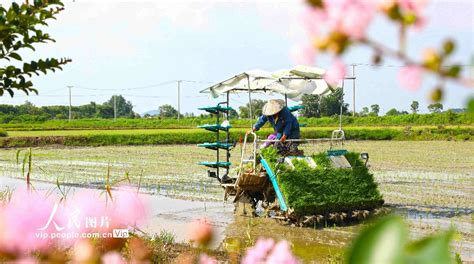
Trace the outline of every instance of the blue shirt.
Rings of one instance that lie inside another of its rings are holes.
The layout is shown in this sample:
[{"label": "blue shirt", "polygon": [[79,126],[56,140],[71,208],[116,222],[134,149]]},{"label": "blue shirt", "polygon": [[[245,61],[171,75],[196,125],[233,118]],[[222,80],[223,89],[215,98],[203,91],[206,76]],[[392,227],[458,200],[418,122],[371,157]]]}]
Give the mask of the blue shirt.
[{"label": "blue shirt", "polygon": [[279,140],[284,133],[287,137],[287,139],[300,139],[300,130],[298,122],[296,118],[289,110],[286,106],[277,114],[276,121],[273,116],[268,116],[262,115],[254,126],[255,130],[259,130],[268,121],[277,133],[277,137]]}]

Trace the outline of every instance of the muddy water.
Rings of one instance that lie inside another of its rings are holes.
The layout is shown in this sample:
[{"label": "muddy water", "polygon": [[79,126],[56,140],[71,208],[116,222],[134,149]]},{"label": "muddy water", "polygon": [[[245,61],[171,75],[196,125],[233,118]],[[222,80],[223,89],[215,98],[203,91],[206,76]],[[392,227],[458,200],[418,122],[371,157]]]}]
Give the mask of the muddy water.
[{"label": "muddy water", "polygon": [[296,227],[273,219],[265,218],[255,218],[247,216],[241,214],[237,214],[234,221],[228,227],[226,231],[226,238],[224,241],[224,247],[228,244],[238,242],[244,247],[253,245],[254,241],[260,237],[273,238],[275,241],[286,240],[290,243],[294,253],[302,260],[306,263],[318,263],[325,262],[332,263],[342,260],[345,248],[360,228],[360,226],[341,227],[329,227],[317,229],[305,227],[306,228]]}]

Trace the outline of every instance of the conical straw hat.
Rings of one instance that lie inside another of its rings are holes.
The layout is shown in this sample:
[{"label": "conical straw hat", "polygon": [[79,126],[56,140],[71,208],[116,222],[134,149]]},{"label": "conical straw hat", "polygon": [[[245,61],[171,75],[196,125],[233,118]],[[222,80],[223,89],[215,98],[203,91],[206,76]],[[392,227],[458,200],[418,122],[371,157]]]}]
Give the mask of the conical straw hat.
[{"label": "conical straw hat", "polygon": [[281,111],[285,105],[285,103],[283,100],[279,99],[271,99],[263,106],[262,113],[263,115],[270,116],[274,115]]}]

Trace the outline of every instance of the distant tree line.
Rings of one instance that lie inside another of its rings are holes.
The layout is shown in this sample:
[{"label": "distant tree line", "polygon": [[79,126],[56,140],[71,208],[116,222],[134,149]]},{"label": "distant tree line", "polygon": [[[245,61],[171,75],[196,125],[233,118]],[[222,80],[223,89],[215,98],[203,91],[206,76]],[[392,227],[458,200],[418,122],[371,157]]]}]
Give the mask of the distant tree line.
[{"label": "distant tree line", "polygon": [[[21,105],[14,105],[0,104],[0,123],[37,121],[44,121],[52,119],[69,119],[69,106],[62,105],[52,106],[43,106],[39,107],[27,101]],[[79,106],[72,106],[72,118],[76,119],[95,118],[114,118],[114,100],[115,98],[116,112],[117,117],[124,118],[135,118],[140,116],[133,111],[133,106],[131,102],[126,100],[122,95],[114,95],[107,101],[101,104],[98,104],[94,102]]]},{"label": "distant tree line", "polygon": [[[27,101],[21,105],[0,105],[0,123],[34,122],[39,121],[68,119],[69,115],[69,106],[62,105],[52,106],[36,106]],[[115,95],[102,104],[91,102],[88,104],[77,106],[72,106],[72,119],[91,119],[95,118],[106,119],[114,118],[114,104],[116,105],[116,118],[140,118],[141,116],[133,111],[133,106],[131,102],[126,100],[122,95]],[[337,116],[342,110],[342,114],[346,116],[353,115],[348,110],[348,104],[343,103],[341,99],[343,95],[341,89],[337,89],[334,93],[323,97],[316,95],[304,95],[302,99],[302,104],[306,107],[298,112],[301,117],[315,118]],[[266,101],[264,100],[254,99],[251,102],[239,107],[238,112],[235,110],[230,111],[230,118],[235,119],[239,118],[246,119],[250,117],[250,105],[252,110],[252,119],[259,117],[262,113],[262,109]],[[178,112],[171,104],[166,104],[158,107],[158,111],[154,111],[153,114],[145,114],[143,118],[149,118],[172,119],[178,117]],[[361,112],[356,113],[356,116],[379,116],[380,108],[379,104],[374,104],[369,107],[363,107]],[[440,102],[428,105],[428,110],[432,113],[439,113],[443,111],[443,106]],[[180,117],[185,118],[210,118],[211,114],[203,113],[196,117],[193,113],[181,113]],[[392,108],[384,114],[387,116],[393,116],[409,114],[409,112]],[[416,114],[419,112],[419,102],[413,101],[410,106],[411,113]],[[466,109],[455,109],[460,113]]]}]

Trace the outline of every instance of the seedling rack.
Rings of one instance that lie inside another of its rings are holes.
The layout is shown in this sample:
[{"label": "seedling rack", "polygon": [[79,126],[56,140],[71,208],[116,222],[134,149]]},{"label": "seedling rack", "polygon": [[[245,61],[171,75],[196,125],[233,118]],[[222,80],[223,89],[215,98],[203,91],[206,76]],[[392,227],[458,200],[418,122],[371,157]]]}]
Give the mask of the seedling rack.
[{"label": "seedling rack", "polygon": [[[199,164],[214,169],[214,171],[208,170],[208,176],[213,178],[217,178],[220,182],[228,176],[231,163],[229,160],[230,158],[230,150],[235,146],[230,141],[230,124],[222,125],[220,117],[222,113],[224,120],[229,120],[229,112],[233,110],[229,105],[229,98],[227,94],[227,100],[223,102],[217,104],[217,106],[205,107],[199,108],[199,110],[202,110],[216,116],[216,124],[209,124],[198,126],[198,128],[201,128],[211,132],[215,133],[216,137],[216,142],[209,142],[198,144],[198,147],[201,147],[215,151],[216,151],[216,161],[205,161],[199,162]],[[220,155],[221,150],[225,152],[225,159],[226,160],[222,161]],[[220,136],[222,130],[225,134],[225,138],[222,140]],[[221,171],[223,169],[225,170],[225,174],[221,176]]]}]

